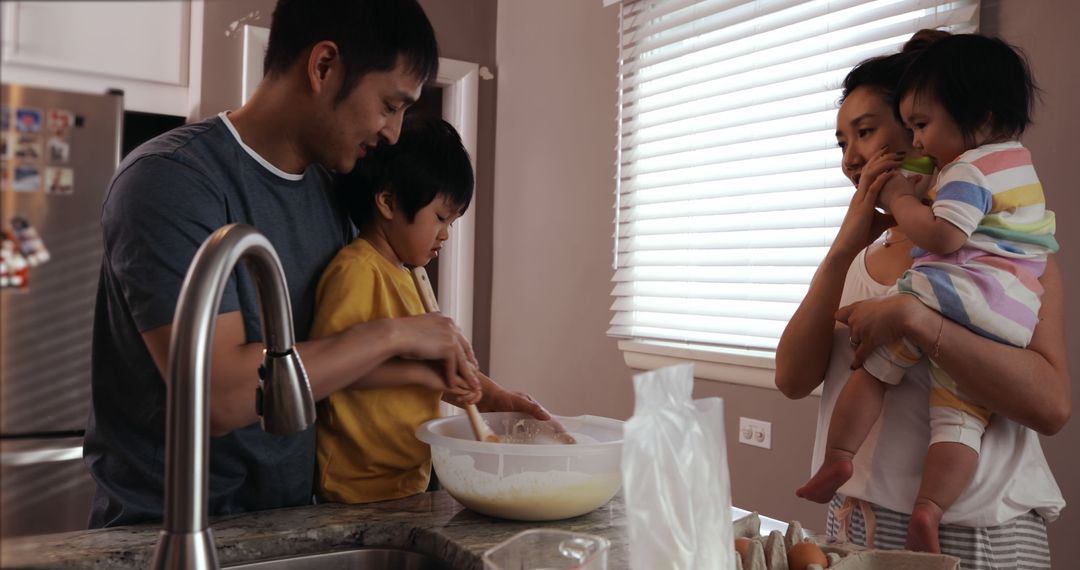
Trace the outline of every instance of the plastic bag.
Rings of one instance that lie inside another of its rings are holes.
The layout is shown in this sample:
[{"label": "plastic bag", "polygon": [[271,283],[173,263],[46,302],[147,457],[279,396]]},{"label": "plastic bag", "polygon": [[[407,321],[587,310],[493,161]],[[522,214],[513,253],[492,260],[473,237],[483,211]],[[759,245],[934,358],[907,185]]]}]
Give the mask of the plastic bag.
[{"label": "plastic bag", "polygon": [[703,570],[736,568],[731,512],[730,480],[727,462],[722,399],[691,400],[693,385],[693,364],[683,364],[634,376],[635,396],[635,414],[625,423],[622,470],[630,551],[630,566],[636,570]]}]

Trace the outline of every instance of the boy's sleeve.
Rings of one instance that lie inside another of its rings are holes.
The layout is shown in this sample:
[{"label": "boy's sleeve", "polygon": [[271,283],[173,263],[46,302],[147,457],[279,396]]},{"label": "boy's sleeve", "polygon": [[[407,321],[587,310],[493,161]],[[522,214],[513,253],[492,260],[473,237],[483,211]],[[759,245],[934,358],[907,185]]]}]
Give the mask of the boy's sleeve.
[{"label": "boy's sleeve", "polygon": [[969,236],[973,233],[985,215],[992,210],[992,194],[988,188],[984,176],[972,165],[965,163],[958,163],[947,167],[939,175],[932,209],[935,216],[947,220]]},{"label": "boy's sleeve", "polygon": [[354,325],[373,320],[375,313],[375,300],[377,284],[375,269],[357,260],[339,257],[330,264],[320,280],[316,296],[316,310],[310,337],[316,339],[334,335]]}]

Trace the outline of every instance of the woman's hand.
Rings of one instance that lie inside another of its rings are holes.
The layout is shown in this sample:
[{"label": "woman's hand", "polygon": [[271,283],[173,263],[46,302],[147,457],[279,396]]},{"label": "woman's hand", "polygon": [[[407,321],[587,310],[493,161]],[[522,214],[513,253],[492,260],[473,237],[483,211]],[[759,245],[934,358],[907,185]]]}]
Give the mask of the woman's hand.
[{"label": "woman's hand", "polygon": [[849,340],[856,352],[850,368],[855,369],[861,366],[865,360],[877,347],[894,342],[904,337],[910,330],[910,322],[930,322],[936,328],[943,317],[917,300],[914,296],[906,294],[893,294],[857,302],[840,308],[836,314],[836,320],[847,325],[849,329]]},{"label": "woman's hand", "polygon": [[901,155],[891,153],[886,149],[882,149],[881,154],[871,159],[861,171],[858,184],[840,229],[834,241],[833,248],[840,248],[849,253],[852,257],[871,243],[887,229],[895,224],[892,217],[881,213],[876,210],[880,192],[891,179],[899,175],[897,170],[901,164]]}]

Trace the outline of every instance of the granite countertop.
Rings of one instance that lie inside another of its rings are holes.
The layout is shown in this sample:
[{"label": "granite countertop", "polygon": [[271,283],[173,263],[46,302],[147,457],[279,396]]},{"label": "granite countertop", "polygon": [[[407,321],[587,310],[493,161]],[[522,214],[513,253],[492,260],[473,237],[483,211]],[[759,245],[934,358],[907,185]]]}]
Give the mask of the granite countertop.
[{"label": "granite countertop", "polygon": [[[627,568],[629,558],[622,492],[607,504],[588,514],[567,520],[548,522],[515,522],[480,515],[464,508],[443,490],[392,501],[363,505],[327,504],[274,510],[212,518],[211,526],[221,565],[227,565],[278,557],[318,553],[362,547],[402,548],[435,556],[462,570],[483,570],[482,552],[520,532],[532,528],[554,528],[603,536],[611,542],[608,561],[609,568]],[[151,564],[161,523],[121,527],[10,539],[0,542],[0,565],[4,568],[63,568],[102,569],[147,568]]]}]

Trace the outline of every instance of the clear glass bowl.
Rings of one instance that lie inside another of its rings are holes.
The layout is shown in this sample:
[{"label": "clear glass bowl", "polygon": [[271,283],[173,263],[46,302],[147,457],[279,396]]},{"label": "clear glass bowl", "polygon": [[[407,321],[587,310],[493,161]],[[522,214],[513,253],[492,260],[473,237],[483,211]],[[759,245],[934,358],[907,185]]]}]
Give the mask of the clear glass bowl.
[{"label": "clear glass bowl", "polygon": [[550,424],[519,413],[483,413],[483,417],[504,443],[477,442],[465,415],[430,420],[417,429],[417,437],[431,446],[434,468],[441,484],[453,497],[469,509],[487,515],[511,520],[534,521],[558,520],[588,513],[609,501],[621,486],[621,457],[623,421],[595,416],[555,417],[578,442],[574,444],[559,443]]},{"label": "clear glass bowl", "polygon": [[607,554],[610,544],[607,539],[593,535],[553,529],[531,529],[519,533],[484,553],[483,558],[486,570],[607,570]]}]

